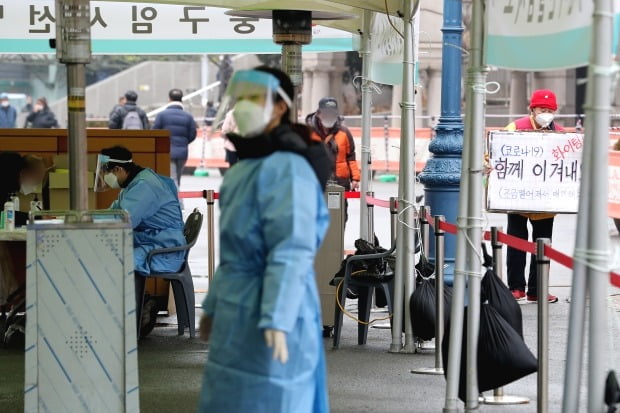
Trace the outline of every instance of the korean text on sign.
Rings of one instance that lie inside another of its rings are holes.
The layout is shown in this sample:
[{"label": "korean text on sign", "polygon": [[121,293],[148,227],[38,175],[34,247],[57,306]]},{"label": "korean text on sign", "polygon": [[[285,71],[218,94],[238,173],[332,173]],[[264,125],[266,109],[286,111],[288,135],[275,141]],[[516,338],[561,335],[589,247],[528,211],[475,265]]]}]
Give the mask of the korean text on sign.
[{"label": "korean text on sign", "polygon": [[533,131],[494,131],[489,134],[487,146],[491,171],[488,178],[487,197],[487,210],[502,212],[544,212],[575,213],[578,207],[579,187],[581,176],[581,157],[583,146],[583,135],[576,133],[564,133]]}]

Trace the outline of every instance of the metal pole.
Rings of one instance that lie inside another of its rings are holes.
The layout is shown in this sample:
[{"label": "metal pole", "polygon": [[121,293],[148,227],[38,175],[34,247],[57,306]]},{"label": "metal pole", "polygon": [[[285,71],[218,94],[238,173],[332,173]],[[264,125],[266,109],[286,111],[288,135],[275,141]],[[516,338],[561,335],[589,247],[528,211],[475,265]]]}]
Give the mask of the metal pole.
[{"label": "metal pole", "polygon": [[384,115],[384,138],[385,160],[385,174],[389,173],[389,126],[390,124],[388,115]]},{"label": "metal pole", "polygon": [[[367,229],[369,236],[368,242],[374,243],[374,204],[366,203],[367,211]],[[366,196],[374,198],[374,192],[370,191],[366,192]],[[366,197],[359,197],[365,201],[366,201]]]},{"label": "metal pole", "polygon": [[429,209],[425,206],[420,206],[419,209],[420,237],[421,235],[422,249],[424,255],[428,257],[430,253],[429,250],[429,237],[430,239],[429,223],[427,219],[427,214],[429,213]]},{"label": "metal pole", "polygon": [[303,82],[302,63],[302,44],[298,43],[286,43],[282,45],[282,57],[281,66],[283,71],[288,74],[294,87],[294,96],[291,96],[292,105],[290,110],[291,122],[298,123],[297,101],[297,97],[300,91]]},{"label": "metal pole", "polygon": [[88,203],[88,184],[87,143],[85,105],[85,64],[67,64],[68,119],[68,128],[70,175],[70,208],[73,210],[87,210],[89,206]]},{"label": "metal pole", "polygon": [[[359,54],[362,60],[362,79],[361,83],[362,111],[361,125],[362,129],[361,146],[361,169],[360,192],[365,195],[369,190],[369,185],[371,181],[371,159],[370,150],[371,140],[372,104],[372,82],[370,79],[371,57],[370,59],[372,37],[371,28],[372,18],[374,13],[368,10],[363,10],[363,26],[361,36],[361,46]],[[366,209],[367,204],[366,200],[363,196],[360,200],[360,238],[370,242],[374,242],[374,232],[369,227],[369,217],[365,214],[372,211]]]},{"label": "metal pole", "polygon": [[[463,151],[463,120],[461,115],[462,49],[462,35],[464,30],[462,22],[462,0],[443,0],[442,49],[441,98],[441,116],[435,129],[436,137],[429,143],[429,150],[432,154],[431,158],[427,161],[423,171],[420,175],[420,180],[424,185],[424,195],[425,203],[431,206],[434,214],[440,214],[445,216],[448,222],[456,222],[457,214],[463,212],[458,208],[459,202],[459,185],[461,180],[462,162],[460,155]],[[452,285],[457,244],[456,237],[447,234],[445,248],[445,262],[448,266],[445,272],[446,282]]]},{"label": "metal pole", "polygon": [[[499,241],[498,236],[502,229],[502,227],[491,227],[491,243],[493,259],[493,270],[499,279],[503,281],[503,275],[504,269],[502,252],[503,244]],[[491,405],[501,405],[524,404],[529,403],[529,399],[525,397],[506,395],[505,396],[503,387],[500,387],[493,390],[493,396],[485,396],[483,403]]]},{"label": "metal pole", "polygon": [[207,216],[208,257],[208,272],[209,288],[213,280],[215,269],[215,259],[214,255],[215,249],[214,238],[214,214],[215,192],[214,190],[206,190]]},{"label": "metal pole", "polygon": [[[608,276],[606,268],[607,264],[606,208],[607,196],[607,146],[602,143],[608,130],[611,98],[611,56],[613,25],[612,0],[596,0],[594,4],[592,42],[585,111],[588,124],[585,133],[579,208],[575,248],[575,261],[571,297],[565,380],[562,411],[568,413],[579,412],[579,395],[582,366],[583,339],[588,335],[588,411],[595,412],[604,411],[603,397],[606,367],[604,334],[607,324],[606,299]],[[590,293],[589,308],[589,332],[585,333],[586,297]]]},{"label": "metal pole", "polygon": [[441,224],[446,218],[440,215],[434,217],[435,253],[435,290],[436,307],[435,330],[435,368],[421,368],[412,370],[412,373],[441,375],[444,373],[442,360],[441,345],[443,340],[444,330],[444,250],[445,232],[440,228]]},{"label": "metal pole", "polygon": [[491,234],[491,242],[493,261],[493,269],[496,275],[503,281],[504,266],[503,268],[503,258],[502,254],[503,244],[499,240],[499,233],[504,229],[501,227],[494,227],[496,226],[490,228]]},{"label": "metal pole", "polygon": [[392,343],[389,351],[395,352],[401,351],[402,335],[403,306],[405,310],[405,339],[404,352],[415,353],[415,343],[411,327],[409,306],[404,306],[404,299],[409,299],[414,290],[414,283],[413,279],[414,267],[413,258],[415,253],[413,207],[415,196],[415,171],[413,167],[415,160],[415,109],[414,78],[415,60],[413,44],[413,19],[419,3],[412,0],[404,0],[403,9],[404,34],[403,53],[403,85],[400,152],[399,193],[399,214],[397,246],[397,256],[394,305],[394,313],[392,327]]},{"label": "metal pole", "polygon": [[[545,246],[550,244],[550,239],[536,239],[537,284],[538,294],[538,362],[537,385],[537,412],[544,413],[548,412],[548,394],[549,372],[548,367],[549,333],[549,327],[548,323],[549,317],[549,303],[547,299],[549,287],[549,274],[550,260],[544,254]],[[604,371],[601,371],[601,377],[604,377]],[[603,400],[603,392],[599,397]]]},{"label": "metal pole", "polygon": [[67,66],[67,82],[68,130],[70,178],[70,208],[74,210],[88,210],[87,159],[87,146],[85,104],[85,64],[90,63],[91,51],[90,20],[90,0],[56,0],[55,4],[56,16],[56,33],[55,46],[58,59]]},{"label": "metal pole", "polygon": [[471,38],[470,58],[466,86],[466,124],[464,145],[472,147],[466,159],[467,165],[466,172],[469,176],[468,208],[467,227],[468,238],[472,245],[467,245],[467,251],[466,265],[468,276],[468,291],[469,295],[467,331],[467,386],[465,410],[470,411],[478,410],[479,403],[478,376],[477,368],[478,362],[478,346],[480,315],[481,262],[479,250],[482,240],[482,200],[483,196],[482,177],[484,150],[484,142],[480,137],[484,136],[484,111],[486,75],[487,70],[483,65],[483,59],[484,13],[483,0],[474,0],[472,8],[472,19],[470,32]]},{"label": "metal pole", "polygon": [[391,241],[391,246],[395,245],[397,237],[397,232],[398,220],[397,222],[398,213],[397,198],[391,196],[389,200],[390,204],[390,219]]},{"label": "metal pole", "polygon": [[208,86],[209,68],[209,63],[208,54],[203,54],[201,57],[201,89],[203,89],[201,101],[202,105],[206,105],[208,101],[208,92],[204,89]]},{"label": "metal pole", "polygon": [[605,381],[608,365],[606,353],[607,310],[607,295],[609,282],[608,257],[607,213],[608,184],[607,175],[608,150],[604,143],[610,124],[610,107],[612,96],[612,53],[613,17],[614,9],[612,0],[596,0],[593,16],[592,54],[589,69],[588,89],[593,88],[592,100],[588,101],[585,112],[588,120],[585,142],[593,146],[591,169],[583,172],[591,175],[589,191],[584,197],[589,198],[590,209],[586,251],[576,251],[576,257],[585,258],[588,263],[586,278],[588,282],[589,301],[588,366],[588,412],[603,412],[605,408],[603,395],[605,390]]}]

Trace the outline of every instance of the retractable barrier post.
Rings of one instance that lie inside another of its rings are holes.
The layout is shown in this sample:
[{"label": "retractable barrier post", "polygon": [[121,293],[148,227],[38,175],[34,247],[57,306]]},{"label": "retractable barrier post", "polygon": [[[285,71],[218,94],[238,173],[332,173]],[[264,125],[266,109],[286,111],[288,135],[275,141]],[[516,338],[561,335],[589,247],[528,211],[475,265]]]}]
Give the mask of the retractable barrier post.
[{"label": "retractable barrier post", "polygon": [[[498,239],[499,232],[502,232],[502,227],[491,227],[491,243],[493,259],[493,269],[496,275],[503,281],[503,274],[504,270],[502,253],[503,245]],[[506,395],[504,393],[503,387],[500,387],[493,390],[493,396],[484,396],[483,404],[496,405],[529,404],[529,399],[525,397]]]},{"label": "retractable barrier post", "polygon": [[[374,243],[375,238],[374,235],[374,204],[370,203],[367,203],[367,207],[368,229],[368,241],[372,243]],[[374,198],[374,192],[369,190],[366,194],[367,197]]]},{"label": "retractable barrier post", "polygon": [[442,215],[434,216],[435,252],[435,291],[436,307],[435,330],[435,367],[431,368],[421,368],[410,371],[416,374],[422,374],[443,375],[443,370],[441,348],[441,344],[443,340],[444,330],[444,271],[445,249],[445,233],[441,228],[441,223],[445,221],[445,217]]},{"label": "retractable barrier post", "polygon": [[214,190],[206,190],[207,216],[207,224],[208,246],[208,272],[209,288],[213,279],[215,267],[214,256],[215,249],[214,242],[215,237],[214,234],[214,214],[215,192]]},{"label": "retractable barrier post", "polygon": [[398,213],[397,198],[395,197],[390,197],[389,201],[390,203],[390,214],[391,246],[394,246],[396,242],[397,232],[398,217]]},{"label": "retractable barrier post", "polygon": [[538,306],[538,366],[537,389],[537,412],[544,413],[548,412],[548,374],[549,376],[548,363],[549,327],[548,323],[549,315],[548,303],[549,276],[550,260],[544,254],[545,246],[550,244],[550,240],[545,238],[536,240],[536,256],[538,283],[537,282]]},{"label": "retractable barrier post", "polygon": [[427,219],[427,213],[430,213],[430,208],[426,206],[419,206],[419,213],[420,233],[422,240],[422,246],[424,254],[428,254],[429,248],[429,223]]}]

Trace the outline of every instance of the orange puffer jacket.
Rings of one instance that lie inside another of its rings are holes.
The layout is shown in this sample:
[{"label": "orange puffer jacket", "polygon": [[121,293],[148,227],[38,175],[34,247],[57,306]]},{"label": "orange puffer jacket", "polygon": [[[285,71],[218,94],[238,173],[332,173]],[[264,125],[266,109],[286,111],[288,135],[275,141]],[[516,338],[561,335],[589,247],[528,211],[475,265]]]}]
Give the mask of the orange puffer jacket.
[{"label": "orange puffer jacket", "polygon": [[312,139],[318,141],[323,141],[328,148],[334,154],[335,160],[335,177],[341,179],[348,179],[352,181],[360,181],[360,172],[355,153],[355,145],[354,140],[349,130],[338,122],[331,128],[327,132],[319,131],[324,128],[318,126],[313,114],[308,116],[307,121],[308,125],[312,128]]}]

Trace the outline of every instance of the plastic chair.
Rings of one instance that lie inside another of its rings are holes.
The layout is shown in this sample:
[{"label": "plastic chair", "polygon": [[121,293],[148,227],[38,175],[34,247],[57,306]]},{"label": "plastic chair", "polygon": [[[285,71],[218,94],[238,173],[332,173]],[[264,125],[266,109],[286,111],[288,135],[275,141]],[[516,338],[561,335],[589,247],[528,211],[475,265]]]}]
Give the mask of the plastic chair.
[{"label": "plastic chair", "polygon": [[[372,304],[372,298],[375,288],[382,288],[386,298],[389,314],[393,314],[393,300],[394,280],[393,276],[385,281],[376,281],[357,279],[351,276],[353,262],[388,257],[395,251],[395,244],[387,251],[382,253],[350,256],[346,259],[345,274],[339,289],[339,294],[336,298],[344,308],[348,286],[357,286],[359,291],[358,306],[358,316],[359,320],[367,323],[370,319],[370,312]],[[337,301],[335,310],[333,340],[333,348],[338,349],[343,320],[343,314]],[[368,324],[358,323],[358,345],[366,345],[368,329]]]},{"label": "plastic chair", "polygon": [[[178,336],[183,335],[185,327],[189,327],[191,338],[195,337],[195,298],[194,287],[191,273],[188,262],[188,257],[190,249],[195,245],[202,226],[203,215],[196,207],[188,217],[184,226],[184,234],[187,244],[183,246],[167,248],[155,249],[149,252],[147,256],[147,262],[150,264],[151,259],[156,255],[164,253],[183,251],[185,252],[184,262],[180,270],[176,273],[151,273],[146,276],[165,279],[171,281],[177,314],[178,324]],[[143,308],[139,306],[140,310]]]}]

